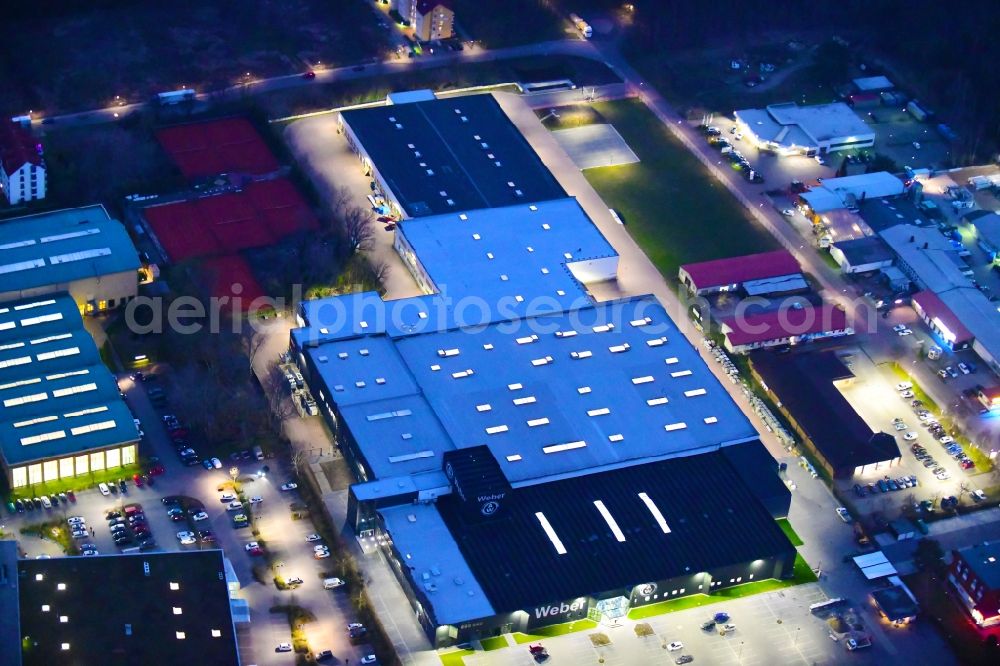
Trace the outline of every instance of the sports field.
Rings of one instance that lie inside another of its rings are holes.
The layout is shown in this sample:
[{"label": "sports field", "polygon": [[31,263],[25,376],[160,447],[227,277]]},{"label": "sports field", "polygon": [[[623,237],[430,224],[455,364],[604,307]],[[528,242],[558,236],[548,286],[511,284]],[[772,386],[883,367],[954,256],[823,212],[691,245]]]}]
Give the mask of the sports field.
[{"label": "sports field", "polygon": [[546,120],[546,126],[553,130],[596,123],[610,123],[641,161],[619,166],[591,168],[582,173],[607,203],[624,221],[628,230],[665,277],[675,280],[680,264],[778,249],[778,244],[769,234],[753,224],[740,205],[723,186],[714,179],[693,155],[670,135],[668,130],[636,99],[593,104],[591,110],[581,113],[571,109],[560,109],[560,118]]},{"label": "sports field", "polygon": [[584,170],[598,167],[617,166],[639,162],[638,157],[611,124],[593,124],[578,127],[553,131],[553,135],[579,169]]}]

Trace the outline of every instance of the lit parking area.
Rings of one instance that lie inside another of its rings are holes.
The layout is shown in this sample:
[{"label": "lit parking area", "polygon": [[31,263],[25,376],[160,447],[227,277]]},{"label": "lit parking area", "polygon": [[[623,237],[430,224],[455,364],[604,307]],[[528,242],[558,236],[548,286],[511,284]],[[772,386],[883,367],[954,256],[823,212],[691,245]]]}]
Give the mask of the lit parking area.
[{"label": "lit parking area", "polygon": [[[901,453],[900,464],[883,470],[874,471],[839,483],[843,491],[856,496],[855,506],[864,512],[889,512],[891,507],[900,507],[906,502],[947,497],[960,494],[959,484],[967,479],[968,473],[960,467],[955,454],[948,447],[953,445],[950,434],[934,426],[939,415],[916,402],[916,397],[908,386],[896,383],[857,348],[851,355],[851,368],[856,378],[849,386],[842,387],[841,391],[850,404],[874,431],[883,431],[895,436]],[[864,487],[864,496],[858,498],[855,483]],[[914,476],[917,484],[911,483]]]}]

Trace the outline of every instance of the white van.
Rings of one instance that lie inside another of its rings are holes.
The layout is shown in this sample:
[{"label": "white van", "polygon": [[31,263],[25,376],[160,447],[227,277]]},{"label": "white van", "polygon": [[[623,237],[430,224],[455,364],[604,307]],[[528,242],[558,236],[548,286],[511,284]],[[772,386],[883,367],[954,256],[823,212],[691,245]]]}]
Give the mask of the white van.
[{"label": "white van", "polygon": [[330,578],[324,579],[323,584],[323,588],[327,590],[334,589],[342,586],[345,584],[343,580],[333,577],[335,578]]},{"label": "white van", "polygon": [[106,483],[102,482],[99,485],[99,489],[102,495],[107,496],[110,494],[109,488],[108,487]]}]

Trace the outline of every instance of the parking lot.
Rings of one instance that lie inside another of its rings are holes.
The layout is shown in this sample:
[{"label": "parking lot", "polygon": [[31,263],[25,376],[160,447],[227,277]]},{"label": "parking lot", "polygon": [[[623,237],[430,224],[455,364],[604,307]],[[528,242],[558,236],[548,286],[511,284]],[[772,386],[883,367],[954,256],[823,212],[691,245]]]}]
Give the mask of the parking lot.
[{"label": "parking lot", "polygon": [[[908,484],[896,491],[866,491],[866,497],[857,499],[856,506],[867,512],[879,511],[891,519],[904,503],[929,499],[934,500],[960,494],[959,485],[971,475],[960,467],[955,457],[949,454],[939,439],[947,433],[933,434],[926,425],[937,415],[925,415],[923,421],[911,403],[915,399],[908,390],[896,390],[897,379],[884,369],[876,366],[861,348],[852,348],[842,353],[848,354],[852,372],[856,378],[851,385],[842,387],[841,391],[852,406],[874,431],[883,431],[895,436],[901,453],[901,463],[896,466],[839,482],[842,491],[854,494],[854,484],[866,485],[906,477],[915,476],[918,482],[915,486]],[[921,445],[937,464],[931,467],[916,458],[912,449],[914,444]],[[945,474],[934,474],[935,468],[943,468]]]},{"label": "parking lot", "polygon": [[[362,640],[353,645],[347,635],[346,624],[356,619],[348,596],[343,590],[324,590],[322,580],[332,575],[329,559],[315,559],[314,548],[324,542],[305,540],[316,529],[308,518],[293,521],[291,505],[302,505],[297,490],[280,490],[289,479],[282,460],[226,460],[220,469],[182,464],[160,416],[170,408],[165,403],[159,411],[149,401],[146,389],[154,385],[119,376],[119,383],[134,414],[140,419],[144,433],[142,455],[156,457],[164,472],[154,477],[154,485],[139,488],[129,479],[126,494],[104,495],[97,488],[76,492],[76,502],[51,509],[5,516],[4,528],[16,534],[23,525],[80,516],[94,533],[76,542],[93,544],[100,554],[112,554],[138,548],[126,511],[127,506],[140,506],[154,543],[150,550],[172,551],[207,548],[223,548],[241,584],[240,595],[250,603],[252,632],[237,626],[242,662],[259,664],[294,664],[294,653],[275,653],[275,646],[291,640],[286,614],[268,612],[273,605],[293,603],[308,609],[318,618],[304,627],[312,651],[330,649],[338,660],[357,663],[371,651]],[[295,590],[279,591],[271,581],[268,568],[264,566],[265,584],[254,580],[254,566],[264,564],[265,556],[248,553],[247,544],[255,539],[271,554],[280,576],[303,579]],[[261,500],[236,511],[221,500],[234,465],[248,499],[256,497]],[[51,540],[21,534],[20,543],[27,557],[62,556],[61,548]],[[126,534],[133,540],[116,545],[107,518],[109,512],[121,512]],[[254,537],[249,528],[235,528],[233,516],[252,511],[260,537]],[[167,512],[178,504],[163,504],[163,497],[182,497],[183,515],[175,521]],[[193,532],[195,537],[180,541],[178,532]],[[196,521],[192,516],[203,509],[207,517]],[[212,537],[200,533],[210,530]]]}]

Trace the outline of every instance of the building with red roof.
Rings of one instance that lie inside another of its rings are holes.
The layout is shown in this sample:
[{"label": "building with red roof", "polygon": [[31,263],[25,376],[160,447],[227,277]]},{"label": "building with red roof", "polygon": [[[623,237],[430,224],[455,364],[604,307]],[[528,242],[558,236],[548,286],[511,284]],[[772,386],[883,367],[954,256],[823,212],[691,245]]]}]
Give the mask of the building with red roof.
[{"label": "building with red roof", "polygon": [[967,348],[974,340],[974,336],[961,320],[935,291],[925,290],[913,295],[911,301],[915,311],[949,349],[953,350]]},{"label": "building with red roof", "polygon": [[725,338],[724,345],[730,352],[745,353],[755,349],[784,345],[796,345],[819,339],[835,338],[854,334],[854,330],[848,323],[846,313],[839,308],[829,305],[814,307],[810,305],[799,308],[788,308],[729,317],[720,323]]},{"label": "building with red roof", "polygon": [[777,280],[777,291],[768,291],[772,293],[800,290],[799,282],[793,280],[795,287],[790,290],[788,281],[782,278],[801,277],[801,271],[797,261],[786,249],[682,265],[679,270],[679,280],[692,294],[701,295],[736,290],[748,282],[763,280]]},{"label": "building with red roof", "polygon": [[35,139],[28,128],[14,122],[0,122],[0,191],[11,205],[19,204],[23,202],[43,199],[46,195],[46,169],[40,144]]}]

